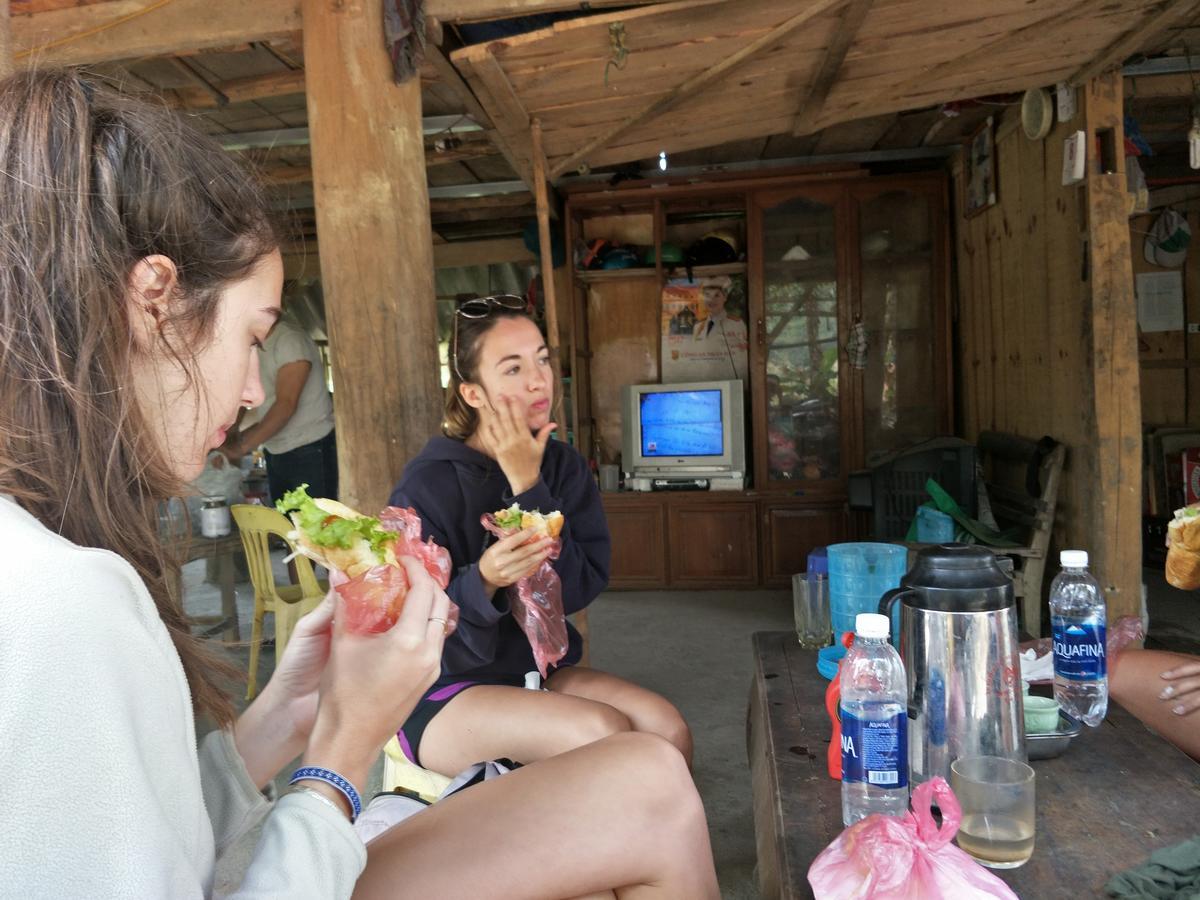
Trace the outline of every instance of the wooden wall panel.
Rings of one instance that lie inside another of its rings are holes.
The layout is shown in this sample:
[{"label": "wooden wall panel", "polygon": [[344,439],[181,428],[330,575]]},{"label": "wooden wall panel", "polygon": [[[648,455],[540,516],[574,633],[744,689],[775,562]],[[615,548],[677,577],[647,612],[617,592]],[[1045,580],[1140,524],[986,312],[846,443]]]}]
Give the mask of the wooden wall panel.
[{"label": "wooden wall panel", "polygon": [[613,462],[621,449],[620,393],[623,385],[659,381],[660,331],[660,289],[657,277],[641,275],[590,284],[587,291],[587,325],[590,342],[591,409],[600,446],[600,461]]},{"label": "wooden wall panel", "polygon": [[955,162],[957,285],[956,369],[961,393],[961,436],[974,441],[982,430],[1007,431],[1034,439],[1048,434],[1068,446],[1054,545],[1087,547],[1091,528],[1077,500],[1095,489],[1085,464],[1090,439],[1086,423],[1084,381],[1090,358],[1084,324],[1087,292],[1082,276],[1082,231],[1085,224],[1077,188],[1061,186],[1062,147],[1066,135],[1083,127],[1080,113],[1073,122],[1059,123],[1043,142],[1027,141],[1011,115],[997,122],[997,204],[967,219],[963,214],[963,175],[960,162]]}]

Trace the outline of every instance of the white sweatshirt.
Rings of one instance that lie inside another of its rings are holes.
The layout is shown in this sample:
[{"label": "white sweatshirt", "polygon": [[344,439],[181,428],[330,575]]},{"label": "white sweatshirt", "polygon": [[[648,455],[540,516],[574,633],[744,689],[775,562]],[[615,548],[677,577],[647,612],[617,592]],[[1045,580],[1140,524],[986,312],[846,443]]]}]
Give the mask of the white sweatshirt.
[{"label": "white sweatshirt", "polygon": [[211,896],[215,858],[270,812],[243,884],[234,898],[347,898],[366,862],[365,848],[346,819],[310,795],[288,794],[272,808],[251,780],[228,732],[212,732],[197,749],[190,693],[178,655],[143,583],[126,561],[107,551],[79,547],[50,531],[10,499],[0,495],[0,540],[4,563],[0,575],[0,881],[4,895],[29,900],[37,898],[198,898]]}]

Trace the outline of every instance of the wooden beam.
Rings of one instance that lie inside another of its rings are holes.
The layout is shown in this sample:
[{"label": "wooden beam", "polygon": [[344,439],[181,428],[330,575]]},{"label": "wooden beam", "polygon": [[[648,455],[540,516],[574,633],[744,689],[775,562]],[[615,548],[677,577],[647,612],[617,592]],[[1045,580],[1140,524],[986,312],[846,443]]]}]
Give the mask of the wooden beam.
[{"label": "wooden beam", "polygon": [[1079,69],[1068,81],[1073,86],[1079,86],[1108,69],[1117,67],[1127,58],[1148,46],[1155,37],[1188,17],[1196,14],[1196,0],[1169,0],[1156,11],[1147,16],[1138,26],[1125,33],[1102,51],[1095,59]]},{"label": "wooden beam", "polygon": [[437,74],[439,81],[451,90],[463,105],[466,113],[485,128],[492,128],[491,119],[461,75],[446,55],[440,46],[428,45],[426,49],[426,59]]},{"label": "wooden beam", "polygon": [[569,11],[594,10],[607,8],[657,5],[671,0],[595,0],[585,3],[574,0],[425,0],[425,15],[445,22],[456,23],[480,21],[492,19],[513,18],[543,13]]},{"label": "wooden beam", "polygon": [[9,0],[0,0],[0,78],[5,77],[13,72],[13,60],[11,35],[10,6]]},{"label": "wooden beam", "polygon": [[235,44],[286,37],[302,30],[300,0],[189,0],[110,0],[106,2],[14,16],[12,22],[12,40],[16,60],[23,65],[81,65],[142,57],[175,55],[181,52],[225,47]]},{"label": "wooden beam", "polygon": [[533,175],[527,143],[530,119],[515,91],[499,63],[490,51],[477,58],[466,60],[485,100],[490,99],[490,108],[496,112],[494,137],[498,148],[520,178],[532,187]]},{"label": "wooden beam", "polygon": [[425,168],[420,83],[416,77],[396,86],[385,43],[380,2],[345,3],[340,0],[303,0],[303,35],[320,260],[333,368],[341,500],[360,510],[380,510],[403,467],[440,428],[442,406],[436,349],[437,325],[432,241]]},{"label": "wooden beam", "polygon": [[1166,99],[1170,98],[1190,99],[1195,91],[1195,84],[1200,81],[1200,72],[1194,76],[1188,73],[1173,73],[1169,74],[1128,76],[1124,80],[1124,94],[1126,101],[1136,103],[1140,100]]},{"label": "wooden beam", "polygon": [[803,11],[792,16],[715,65],[688,79],[669,93],[645,106],[589,142],[553,167],[550,174],[552,180],[573,169],[595,151],[605,146],[635,126],[668,109],[681,100],[693,98],[701,90],[722,77],[748,59],[773,45],[812,19],[841,4],[846,0],[813,0]]},{"label": "wooden beam", "polygon": [[1089,469],[1088,482],[1097,488],[1088,492],[1086,519],[1092,526],[1088,548],[1096,562],[1093,568],[1105,589],[1110,622],[1124,615],[1141,615],[1141,411],[1136,304],[1134,294],[1124,165],[1122,79],[1115,69],[1090,80],[1084,92],[1084,116],[1088,147],[1113,146],[1113,172],[1103,174],[1089,152],[1086,188],[1088,273],[1090,278],[1089,321],[1083,327],[1090,343],[1090,395],[1084,397],[1091,438],[1086,447],[1075,448]]},{"label": "wooden beam", "polygon": [[305,74],[303,70],[289,70],[267,74],[233,79],[218,83],[215,87],[233,103],[246,102],[282,96],[301,94],[305,92]]},{"label": "wooden beam", "polygon": [[799,107],[793,133],[797,137],[816,131],[814,126],[845,59],[846,55],[871,7],[873,0],[852,0],[843,11],[841,19],[819,67]]},{"label": "wooden beam", "polygon": [[[542,131],[540,121],[534,119],[531,123],[531,148],[533,156],[534,189],[537,217],[543,294],[545,315],[547,344],[555,372],[555,376],[561,386],[562,372],[559,332],[550,223],[550,208],[546,177],[546,164],[542,143]],[[562,391],[558,390],[552,418],[565,429],[566,425]]]},{"label": "wooden beam", "polygon": [[502,238],[498,239],[443,243],[434,245],[434,259],[436,268],[448,268],[509,263],[533,263],[537,258],[525,245],[522,238]]}]

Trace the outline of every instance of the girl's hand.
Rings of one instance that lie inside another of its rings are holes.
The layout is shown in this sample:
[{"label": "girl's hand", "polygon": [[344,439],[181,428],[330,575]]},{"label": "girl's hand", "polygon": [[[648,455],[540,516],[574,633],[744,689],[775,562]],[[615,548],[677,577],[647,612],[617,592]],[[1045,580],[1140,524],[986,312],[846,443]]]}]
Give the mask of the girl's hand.
[{"label": "girl's hand", "polygon": [[479,571],[485,590],[489,596],[501,588],[509,586],[530,575],[551,555],[555,539],[545,536],[536,539],[534,529],[525,529],[498,541],[486,550],[479,561]]},{"label": "girl's hand", "polygon": [[450,600],[417,560],[409,557],[399,558],[411,584],[399,619],[391,629],[383,634],[357,635],[346,631],[340,617],[335,615],[329,655],[320,684],[320,700],[305,759],[306,764],[322,766],[339,772],[360,788],[365,786],[368,771],[383,744],[398,730],[421,696],[437,679],[446,631]]},{"label": "girl's hand", "polygon": [[512,493],[518,495],[532,488],[540,478],[540,469],[546,446],[557,425],[552,422],[546,424],[534,436],[517,411],[517,401],[509,397],[499,396],[493,408],[479,408],[480,421],[479,432],[480,440],[497,461],[509,482]]},{"label": "girl's hand", "polygon": [[1173,703],[1172,712],[1178,715],[1184,715],[1200,710],[1200,661],[1182,664],[1161,674],[1161,678],[1170,682],[1162,690],[1159,695],[1160,699]]},{"label": "girl's hand", "polygon": [[297,622],[283,655],[271,679],[235,724],[233,733],[236,746],[253,780],[260,788],[273,778],[284,765],[302,752],[312,731],[318,708],[318,691],[329,655],[336,596],[331,590],[320,605]]}]

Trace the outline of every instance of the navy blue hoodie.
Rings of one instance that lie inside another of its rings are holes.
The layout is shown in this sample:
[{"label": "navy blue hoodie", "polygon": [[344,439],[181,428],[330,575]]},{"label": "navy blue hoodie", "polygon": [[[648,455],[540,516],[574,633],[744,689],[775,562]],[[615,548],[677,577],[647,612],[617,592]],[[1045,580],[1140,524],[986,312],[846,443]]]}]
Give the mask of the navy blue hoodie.
[{"label": "navy blue hoodie", "polygon": [[[561,440],[548,441],[537,484],[515,497],[497,461],[452,438],[434,437],[406,467],[390,499],[391,505],[415,508],[423,522],[423,537],[431,537],[451,553],[454,571],[447,593],[462,611],[458,628],[445,643],[439,685],[495,675],[521,685],[525,673],[536,669],[531,647],[511,614],[506,588],[486,595],[477,564],[487,546],[496,539],[480,524],[481,516],[518,503],[523,510],[561,511],[565,519],[560,557],[552,563],[561,580],[564,608],[568,615],[584,608],[607,586],[610,561],[610,538],[598,491],[582,455]],[[581,638],[568,622],[569,650],[559,666],[577,664],[581,655]]]}]

